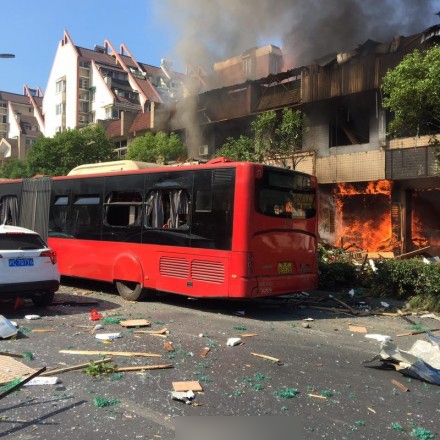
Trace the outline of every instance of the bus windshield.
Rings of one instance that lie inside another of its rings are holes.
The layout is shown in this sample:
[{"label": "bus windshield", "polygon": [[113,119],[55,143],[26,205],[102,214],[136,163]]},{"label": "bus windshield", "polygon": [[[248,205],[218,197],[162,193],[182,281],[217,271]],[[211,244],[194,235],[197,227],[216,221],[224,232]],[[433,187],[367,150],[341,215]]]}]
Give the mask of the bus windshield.
[{"label": "bus windshield", "polygon": [[302,219],[308,219],[316,216],[316,192],[312,185],[311,177],[301,173],[294,173],[289,170],[277,170],[265,168],[262,179],[256,181],[255,203],[257,212],[266,216],[279,218]]}]

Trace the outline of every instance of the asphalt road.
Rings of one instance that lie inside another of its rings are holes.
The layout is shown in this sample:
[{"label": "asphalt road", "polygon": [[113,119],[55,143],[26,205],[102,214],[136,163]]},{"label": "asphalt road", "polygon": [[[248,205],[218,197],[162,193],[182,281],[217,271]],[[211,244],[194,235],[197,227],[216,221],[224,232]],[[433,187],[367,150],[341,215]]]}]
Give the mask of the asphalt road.
[{"label": "asphalt road", "polygon": [[[69,436],[75,439],[171,439],[176,438],[197,440],[278,438],[331,439],[380,439],[429,438],[429,432],[440,437],[440,387],[406,377],[393,369],[385,369],[380,361],[362,364],[379,353],[379,343],[349,329],[349,324],[366,327],[369,333],[385,334],[394,338],[400,348],[408,350],[417,339],[426,339],[425,335],[396,337],[408,330],[409,324],[400,317],[374,316],[359,316],[340,314],[309,307],[311,297],[318,306],[337,307],[337,303],[328,303],[328,293],[312,292],[307,306],[291,299],[245,302],[195,300],[169,295],[160,295],[139,303],[126,303],[107,285],[65,281],[56,297],[57,303],[45,309],[36,308],[30,303],[15,311],[4,307],[2,314],[19,325],[22,331],[16,339],[0,340],[0,351],[26,355],[25,359],[15,359],[33,368],[60,368],[102,359],[101,355],[59,353],[62,350],[87,350],[153,353],[161,357],[111,356],[117,367],[172,364],[173,368],[108,374],[94,379],[82,370],[57,374],[59,384],[24,387],[0,400],[0,438],[17,439],[57,439]],[[151,327],[127,329],[116,323],[105,324],[97,333],[121,333],[121,337],[109,343],[97,339],[90,329],[101,321],[90,321],[93,308],[109,319],[148,319]],[[174,381],[199,381],[203,390],[187,403],[171,399]],[[140,330],[160,330],[164,328],[170,333],[165,337],[134,332]],[[240,336],[243,345],[227,346],[227,339]],[[188,416],[217,416],[205,424]],[[417,317],[412,319],[433,329],[436,324]],[[402,391],[391,380],[396,380],[410,390]],[[175,351],[168,351],[163,344],[167,341],[172,343]],[[26,320],[28,314],[38,314],[42,319]],[[255,353],[280,359],[276,362],[250,353]],[[281,431],[279,416],[289,421]],[[204,358],[200,353],[207,346],[210,350]],[[246,338],[242,334],[256,334]]]}]

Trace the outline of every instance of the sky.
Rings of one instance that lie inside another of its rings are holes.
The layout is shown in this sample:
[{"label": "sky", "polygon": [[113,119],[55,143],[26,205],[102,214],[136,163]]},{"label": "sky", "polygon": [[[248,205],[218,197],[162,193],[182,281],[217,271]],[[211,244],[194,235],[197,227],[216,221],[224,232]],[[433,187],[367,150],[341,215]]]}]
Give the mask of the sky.
[{"label": "sky", "polygon": [[91,49],[97,44],[102,45],[107,38],[117,49],[122,42],[138,61],[158,66],[163,58],[172,60],[175,70],[185,73],[187,63],[209,69],[213,63],[242,53],[249,48],[270,44],[280,45],[294,67],[309,64],[330,53],[350,51],[369,39],[388,43],[394,35],[409,35],[418,33],[435,24],[440,24],[440,17],[434,14],[440,11],[440,0],[122,0],[1,0],[2,36],[0,40],[0,53],[14,53],[15,59],[0,59],[0,90],[22,94],[24,85],[45,90],[56,51],[64,30],[68,31],[75,45]]},{"label": "sky", "polygon": [[0,40],[0,53],[15,53],[15,59],[0,59],[0,90],[21,94],[25,83],[31,88],[41,87],[44,93],[58,45],[63,36],[64,30],[68,31],[75,45],[91,49],[97,44],[102,45],[107,38],[117,48],[123,42],[137,60],[159,67],[161,58],[166,58],[174,45],[172,33],[163,31],[161,25],[156,18],[154,3],[161,0],[129,0],[121,1],[109,0],[105,1],[99,0],[2,0],[1,10],[2,22],[2,36]]}]

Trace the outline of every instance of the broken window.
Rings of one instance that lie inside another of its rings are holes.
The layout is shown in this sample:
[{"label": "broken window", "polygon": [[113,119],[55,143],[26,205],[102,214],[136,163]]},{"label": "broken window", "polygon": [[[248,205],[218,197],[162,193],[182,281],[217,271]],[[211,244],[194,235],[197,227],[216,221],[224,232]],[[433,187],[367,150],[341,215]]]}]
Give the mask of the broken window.
[{"label": "broken window", "polygon": [[369,142],[369,134],[370,130],[369,123],[369,113],[366,108],[344,105],[340,105],[337,109],[333,110],[330,119],[330,133],[329,147],[364,144]]},{"label": "broken window", "polygon": [[51,206],[49,218],[49,236],[55,236],[61,233],[67,233],[67,218],[69,202],[69,197],[66,195],[62,195],[60,196],[56,196],[53,205]]},{"label": "broken window", "polygon": [[104,222],[107,226],[126,227],[139,225],[141,221],[142,205],[142,197],[140,193],[136,192],[123,192],[113,191],[106,197],[106,201],[104,204]]},{"label": "broken window", "polygon": [[72,235],[77,238],[92,239],[100,239],[102,217],[100,197],[97,195],[90,194],[92,195],[79,195],[75,197],[72,209]]},{"label": "broken window", "polygon": [[188,218],[190,210],[190,197],[185,189],[157,189],[150,191],[147,195],[147,199],[145,205],[145,218],[144,225],[148,228],[163,228],[189,230]]},{"label": "broken window", "polygon": [[0,199],[0,224],[5,225],[3,224],[14,225],[14,226],[18,225],[18,201],[16,196],[11,195],[7,195]]}]

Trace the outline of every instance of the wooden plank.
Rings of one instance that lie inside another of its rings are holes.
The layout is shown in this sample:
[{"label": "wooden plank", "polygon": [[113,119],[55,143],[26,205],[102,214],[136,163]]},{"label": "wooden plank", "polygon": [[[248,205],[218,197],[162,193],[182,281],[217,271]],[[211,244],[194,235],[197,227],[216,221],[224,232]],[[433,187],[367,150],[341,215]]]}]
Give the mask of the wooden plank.
[{"label": "wooden plank", "polygon": [[405,385],[394,379],[390,381],[392,382],[391,383],[397,387],[400,391],[405,392],[409,392],[410,390]]},{"label": "wooden plank", "polygon": [[160,365],[150,365],[136,366],[122,367],[118,367],[114,370],[117,372],[141,371],[143,370],[164,369],[173,368],[173,364],[164,364]]},{"label": "wooden plank", "polygon": [[25,357],[21,354],[15,354],[7,352],[0,352],[0,356],[7,356],[15,358],[22,358]]},{"label": "wooden plank", "polygon": [[72,350],[60,350],[59,353],[72,354],[95,355],[108,356],[106,355],[113,356],[119,356],[138,357],[136,356],[143,357],[161,357],[161,355],[157,354],[141,352],[128,352],[110,351],[88,350]]},{"label": "wooden plank", "polygon": [[163,344],[166,350],[170,352],[174,352],[175,350],[171,342],[167,341],[166,340]]},{"label": "wooden plank", "polygon": [[246,333],[248,334],[242,334],[238,336],[245,338],[252,337],[260,336],[258,335],[260,334],[252,333]]},{"label": "wooden plank", "polygon": [[174,391],[182,392],[189,391],[199,392],[203,391],[203,387],[201,385],[199,381],[182,381],[180,382],[172,382],[172,384]]},{"label": "wooden plank", "polygon": [[364,326],[355,325],[349,324],[349,330],[353,332],[360,333],[368,333],[368,329]]},{"label": "wooden plank", "polygon": [[256,353],[251,352],[250,354],[254,356],[256,356],[265,359],[270,360],[274,362],[279,362],[280,360],[274,357],[272,357],[267,355]]},{"label": "wooden plank", "polygon": [[210,350],[210,348],[208,347],[206,347],[202,349],[200,353],[201,358],[202,357],[206,357]]},{"label": "wooden plank", "polygon": [[132,319],[134,320],[130,320],[122,321],[121,320],[120,325],[124,327],[141,327],[150,326],[151,324],[148,320],[144,319]]},{"label": "wooden plank", "polygon": [[[55,369],[42,373],[41,376],[50,376],[56,374],[87,368],[90,366],[90,362],[88,363],[79,364],[72,366]],[[110,358],[105,358],[105,359],[94,361],[93,362],[95,365],[110,362],[113,360]]]},{"label": "wooden plank", "polygon": [[56,332],[56,330],[46,329],[32,329],[31,332],[40,333],[47,333]]}]

